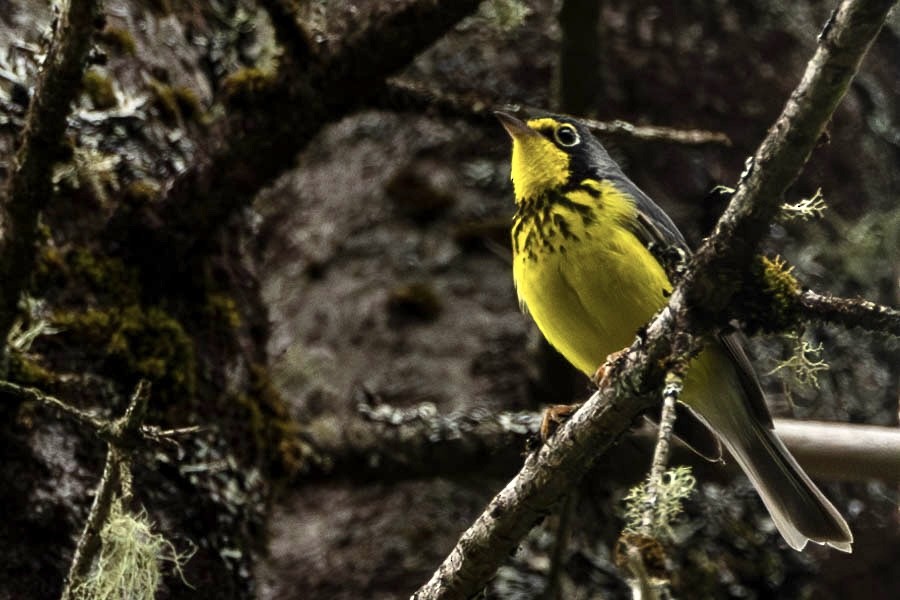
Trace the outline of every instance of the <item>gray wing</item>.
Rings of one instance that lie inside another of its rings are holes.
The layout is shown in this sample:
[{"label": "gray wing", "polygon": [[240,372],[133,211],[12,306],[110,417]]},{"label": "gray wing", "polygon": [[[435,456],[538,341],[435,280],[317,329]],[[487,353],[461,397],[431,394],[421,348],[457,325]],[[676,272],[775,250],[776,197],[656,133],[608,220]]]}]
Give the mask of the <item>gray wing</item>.
[{"label": "gray wing", "polygon": [[[613,178],[614,183],[636,199],[638,215],[635,223],[630,225],[631,232],[663,263],[671,278],[672,269],[679,268],[672,263],[680,256],[685,259],[689,257],[691,252],[682,234],[664,211],[660,208],[625,176]],[[746,397],[753,413],[765,427],[773,428],[772,421],[758,377],[744,348],[747,339],[741,332],[735,331],[718,336],[734,363]],[[681,410],[676,421],[675,433],[699,454],[712,460],[717,459],[721,453],[718,440],[690,410]],[[711,437],[715,439],[714,444],[704,437]]]},{"label": "gray wing", "polygon": [[746,397],[753,413],[759,420],[762,425],[770,429],[774,427],[772,420],[758,376],[750,361],[745,349],[746,336],[737,330],[721,335],[719,337],[723,345],[727,350],[737,368],[739,378]]}]

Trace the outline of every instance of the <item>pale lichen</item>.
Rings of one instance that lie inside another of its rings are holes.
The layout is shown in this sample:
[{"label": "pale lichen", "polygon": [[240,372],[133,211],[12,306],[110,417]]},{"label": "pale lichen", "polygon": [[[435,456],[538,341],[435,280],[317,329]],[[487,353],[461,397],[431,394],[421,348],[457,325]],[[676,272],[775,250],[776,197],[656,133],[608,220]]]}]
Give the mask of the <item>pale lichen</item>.
[{"label": "pale lichen", "polygon": [[162,577],[162,570],[165,563],[170,563],[177,574],[184,580],[181,568],[193,553],[179,553],[172,543],[159,533],[154,532],[146,512],[132,513],[124,509],[120,499],[112,504],[109,517],[100,533],[101,549],[90,573],[74,591],[74,597],[78,600],[111,600],[125,598],[136,600],[154,600]]}]

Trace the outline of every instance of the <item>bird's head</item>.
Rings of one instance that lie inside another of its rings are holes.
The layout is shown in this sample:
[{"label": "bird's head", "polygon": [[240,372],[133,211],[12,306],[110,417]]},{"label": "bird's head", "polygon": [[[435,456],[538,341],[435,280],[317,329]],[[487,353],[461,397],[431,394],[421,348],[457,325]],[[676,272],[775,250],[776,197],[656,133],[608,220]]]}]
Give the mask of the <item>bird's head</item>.
[{"label": "bird's head", "polygon": [[511,174],[517,201],[538,197],[553,189],[560,188],[573,181],[598,176],[597,170],[608,163],[613,164],[606,152],[584,124],[572,118],[561,116],[549,116],[523,121],[507,113],[497,112],[497,117],[512,138],[513,144]]}]

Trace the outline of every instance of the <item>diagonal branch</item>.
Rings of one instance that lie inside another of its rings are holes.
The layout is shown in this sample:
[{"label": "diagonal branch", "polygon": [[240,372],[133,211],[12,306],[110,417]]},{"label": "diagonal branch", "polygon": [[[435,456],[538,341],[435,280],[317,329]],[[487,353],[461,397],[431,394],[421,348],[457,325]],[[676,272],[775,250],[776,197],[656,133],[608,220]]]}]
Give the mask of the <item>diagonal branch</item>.
[{"label": "diagonal branch", "polygon": [[664,309],[651,322],[643,338],[636,341],[593,396],[538,453],[529,457],[519,474],[493,499],[483,514],[470,527],[431,579],[412,596],[417,599],[470,597],[479,591],[534,522],[545,516],[639,413],[657,403],[652,390],[661,386],[665,371],[674,361],[686,359],[700,348],[700,341],[686,332],[709,333],[720,319],[697,319],[699,306],[710,306],[713,318],[723,314],[741,280],[734,276],[747,268],[758,245],[779,208],[783,192],[794,180],[848,86],[893,3],[889,0],[847,0],[842,3],[820,37],[819,46],[796,90],[754,157],[752,168],[741,184],[711,237],[705,242]]},{"label": "diagonal branch", "polygon": [[52,191],[52,167],[58,156],[72,102],[80,92],[82,72],[91,42],[91,36],[100,14],[100,0],[71,0],[68,9],[57,24],[57,34],[45,61],[28,111],[21,144],[17,152],[4,203],[0,210],[0,288],[0,357],[5,356],[6,339],[16,317],[19,298],[31,274],[35,258],[36,229],[39,215],[51,199]]},{"label": "diagonal branch", "polygon": [[676,317],[687,312],[680,299],[667,307],[651,324],[644,340],[637,340],[607,373],[601,382],[601,386],[572,418],[536,453],[529,456],[521,470],[494,498],[483,513],[462,536],[456,546],[433,576],[413,597],[418,600],[437,598],[464,598],[472,596],[483,587],[509,553],[536,522],[547,516],[590,467],[630,426],[640,413],[656,405],[658,396],[652,391],[662,383],[666,369],[664,365],[673,349],[672,339],[678,339],[678,354],[686,356],[699,345],[676,329]]}]

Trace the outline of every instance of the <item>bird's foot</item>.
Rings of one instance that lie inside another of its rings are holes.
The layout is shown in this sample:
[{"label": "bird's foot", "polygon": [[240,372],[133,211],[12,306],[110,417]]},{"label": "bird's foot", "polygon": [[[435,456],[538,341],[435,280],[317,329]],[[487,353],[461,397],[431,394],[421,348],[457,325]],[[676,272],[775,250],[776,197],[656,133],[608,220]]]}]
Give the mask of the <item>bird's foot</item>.
[{"label": "bird's foot", "polygon": [[597,369],[591,379],[591,380],[598,388],[600,386],[607,374],[607,373],[617,361],[625,355],[629,349],[627,347],[612,353],[607,356],[605,360]]},{"label": "bird's foot", "polygon": [[546,442],[556,431],[581,405],[581,403],[568,405],[564,404],[551,405],[546,408],[543,413],[540,429],[541,441]]}]

